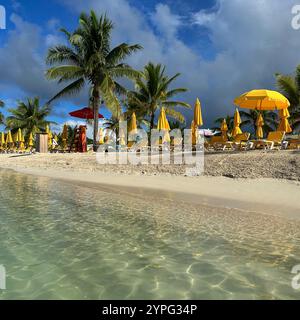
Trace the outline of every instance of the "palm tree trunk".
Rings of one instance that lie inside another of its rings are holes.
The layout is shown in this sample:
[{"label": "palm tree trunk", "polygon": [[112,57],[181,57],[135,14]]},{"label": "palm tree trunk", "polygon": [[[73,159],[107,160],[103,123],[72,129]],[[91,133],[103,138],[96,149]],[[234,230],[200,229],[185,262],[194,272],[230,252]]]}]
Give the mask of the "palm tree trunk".
[{"label": "palm tree trunk", "polygon": [[98,148],[98,137],[99,123],[98,125],[99,119],[99,106],[100,96],[99,91],[98,89],[94,87],[93,92],[93,101],[92,105],[93,105],[94,118],[93,139],[93,150],[96,152]]},{"label": "palm tree trunk", "polygon": [[154,129],[154,125],[155,115],[154,111],[152,111],[151,116],[150,126],[150,130]]}]

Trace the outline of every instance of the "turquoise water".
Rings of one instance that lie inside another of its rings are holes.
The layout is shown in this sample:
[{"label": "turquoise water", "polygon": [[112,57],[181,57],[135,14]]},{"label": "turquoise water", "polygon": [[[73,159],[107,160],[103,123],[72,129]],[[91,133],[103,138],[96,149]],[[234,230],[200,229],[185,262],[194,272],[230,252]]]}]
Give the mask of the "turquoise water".
[{"label": "turquoise water", "polygon": [[291,288],[291,268],[300,262],[300,222],[282,218],[236,210],[218,209],[206,206],[192,206],[169,199],[162,200],[130,196],[45,178],[22,175],[7,171],[0,171],[0,265],[5,265],[7,276],[6,290],[0,290],[0,299],[279,299],[292,298],[299,299],[300,292]]}]

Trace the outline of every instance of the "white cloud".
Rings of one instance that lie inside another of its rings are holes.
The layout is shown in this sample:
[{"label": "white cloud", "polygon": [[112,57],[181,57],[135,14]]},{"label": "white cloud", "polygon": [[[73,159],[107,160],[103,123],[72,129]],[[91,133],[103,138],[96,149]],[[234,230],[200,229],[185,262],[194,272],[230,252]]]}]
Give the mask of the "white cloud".
[{"label": "white cloud", "polygon": [[[176,8],[171,9],[165,4],[158,4],[153,12],[144,13],[125,0],[63,0],[64,4],[77,15],[82,11],[88,11],[93,8],[99,13],[106,13],[116,25],[113,34],[113,45],[122,42],[143,44],[144,50],[134,55],[129,59],[129,63],[136,68],[140,68],[149,61],[160,62],[167,66],[167,72],[171,75],[179,71],[183,74],[177,81],[176,85],[188,87],[191,92],[181,97],[193,105],[197,95],[201,99],[205,121],[211,123],[212,118],[234,112],[233,101],[235,96],[253,88],[275,88],[274,72],[291,73],[300,61],[299,55],[300,49],[300,31],[296,31],[291,28],[291,9],[294,4],[293,0],[275,0],[271,1],[263,0],[242,1],[238,0],[219,0],[214,10],[197,12],[191,15],[191,27],[198,28],[205,26],[209,33],[211,44],[216,51],[215,57],[208,61],[202,58],[201,54],[190,47],[178,36],[180,29],[186,27],[181,17],[176,14]],[[43,70],[44,66],[43,56],[38,49],[41,43],[55,43],[57,34],[49,31],[49,35],[42,41],[39,27],[28,23],[14,15],[12,21],[16,24],[16,30],[10,32],[8,42],[5,47],[0,48],[0,68],[6,84],[16,85],[28,94],[36,94],[49,97],[56,88],[44,80]],[[86,96],[83,94],[74,100],[77,104],[85,102]],[[199,40],[195,38],[195,43]]]},{"label": "white cloud", "polygon": [[151,16],[151,20],[157,30],[171,40],[175,37],[179,27],[182,25],[182,20],[180,16],[172,13],[168,5],[162,4],[161,3],[157,5],[156,4],[155,11]]}]

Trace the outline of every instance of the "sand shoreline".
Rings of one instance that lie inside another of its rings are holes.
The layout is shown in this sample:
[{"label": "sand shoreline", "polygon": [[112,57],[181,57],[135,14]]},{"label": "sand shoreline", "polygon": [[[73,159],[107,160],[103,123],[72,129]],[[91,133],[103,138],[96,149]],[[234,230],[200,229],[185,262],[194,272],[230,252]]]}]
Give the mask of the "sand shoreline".
[{"label": "sand shoreline", "polygon": [[210,176],[188,177],[181,175],[163,174],[159,172],[155,175],[143,174],[121,173],[117,170],[106,169],[106,172],[94,170],[96,165],[92,164],[90,170],[83,165],[77,164],[74,168],[75,164],[60,166],[56,161],[74,161],[74,157],[80,162],[83,158],[81,154],[76,156],[64,155],[49,155],[30,157],[10,158],[1,156],[0,169],[11,169],[21,173],[47,177],[86,185],[111,192],[116,191],[142,197],[150,197],[154,200],[159,200],[160,198],[186,202],[198,205],[208,205],[216,207],[230,208],[284,216],[290,218],[300,219],[300,181],[280,180],[272,178],[248,179],[241,178],[233,179],[222,176]]}]

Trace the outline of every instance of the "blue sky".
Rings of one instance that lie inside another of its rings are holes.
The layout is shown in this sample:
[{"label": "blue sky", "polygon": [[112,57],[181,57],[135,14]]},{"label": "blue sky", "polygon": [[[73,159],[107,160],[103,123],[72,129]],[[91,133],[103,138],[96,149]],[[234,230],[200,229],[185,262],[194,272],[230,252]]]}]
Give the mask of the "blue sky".
[{"label": "blue sky", "polygon": [[[43,102],[49,98],[59,89],[56,84],[47,82],[44,77],[45,66],[44,59],[48,47],[65,41],[59,31],[60,26],[71,30],[76,27],[79,13],[83,10],[88,11],[93,7],[99,14],[106,12],[115,24],[113,43],[126,42],[143,44],[144,50],[127,61],[135,68],[140,68],[149,61],[160,62],[166,65],[169,76],[181,71],[182,75],[175,85],[188,87],[190,92],[179,97],[193,105],[197,96],[201,100],[206,127],[212,126],[214,118],[232,113],[234,109],[232,102],[235,96],[254,88],[275,88],[274,72],[292,73],[300,61],[300,32],[292,29],[290,23],[292,18],[291,8],[298,1],[262,0],[243,1],[239,0],[68,0],[0,0],[0,5],[5,6],[7,14],[7,30],[0,30],[0,96],[8,107],[16,105],[16,99],[24,99],[28,97],[39,96]],[[60,100],[54,103],[51,119],[59,123],[69,120],[68,112],[86,105],[87,92],[85,91],[77,96]],[[193,112],[188,111],[186,115],[189,122]],[[106,110],[101,110],[106,117],[110,116]]]}]

